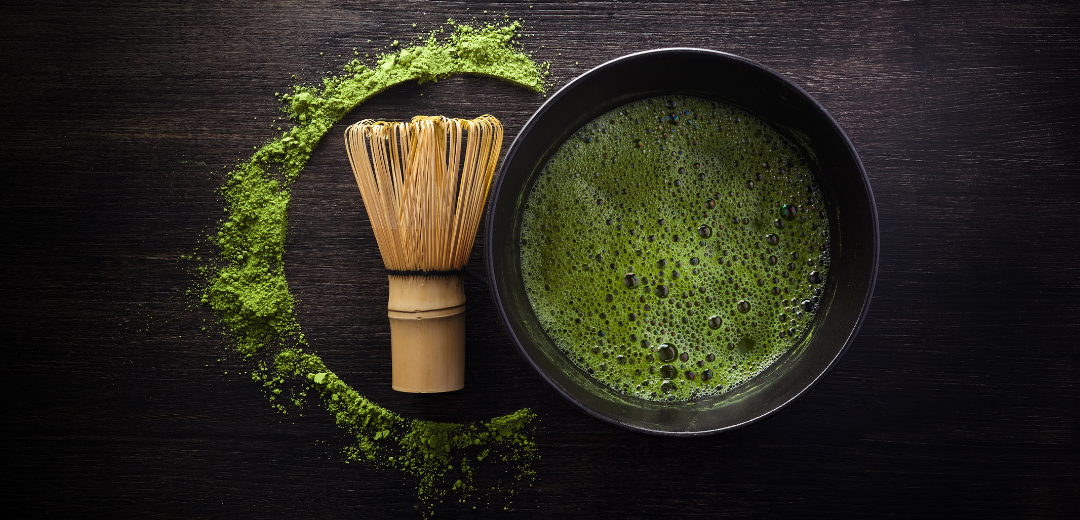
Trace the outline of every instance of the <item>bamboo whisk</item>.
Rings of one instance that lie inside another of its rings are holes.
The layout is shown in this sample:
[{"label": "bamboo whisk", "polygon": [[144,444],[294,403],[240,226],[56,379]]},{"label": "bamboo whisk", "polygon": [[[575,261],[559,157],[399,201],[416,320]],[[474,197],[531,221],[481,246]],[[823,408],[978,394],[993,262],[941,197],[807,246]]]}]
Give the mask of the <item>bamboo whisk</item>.
[{"label": "bamboo whisk", "polygon": [[500,122],[488,114],[472,120],[417,116],[407,123],[393,123],[365,120],[348,127],[345,137],[348,156],[388,274],[390,290],[388,313],[390,319],[394,389],[408,392],[444,392],[464,387],[464,317],[465,305],[463,272],[471,251],[501,147],[503,132]]}]

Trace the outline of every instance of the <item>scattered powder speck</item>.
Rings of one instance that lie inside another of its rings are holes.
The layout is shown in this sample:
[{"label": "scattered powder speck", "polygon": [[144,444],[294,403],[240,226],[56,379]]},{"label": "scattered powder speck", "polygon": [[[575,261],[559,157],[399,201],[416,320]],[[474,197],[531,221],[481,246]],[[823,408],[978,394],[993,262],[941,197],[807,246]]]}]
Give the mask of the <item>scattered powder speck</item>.
[{"label": "scattered powder speck", "polygon": [[[311,395],[334,416],[337,424],[357,440],[345,450],[347,460],[397,468],[414,477],[425,515],[450,492],[463,501],[473,493],[493,491],[513,495],[516,485],[529,483],[536,477],[530,463],[538,456],[530,433],[537,417],[527,408],[483,423],[463,424],[408,420],[364,397],[328,369],[320,357],[305,350],[309,347],[294,314],[295,302],[285,277],[283,260],[292,184],[297,180],[317,143],[335,123],[370,97],[390,87],[407,81],[432,82],[460,73],[497,78],[542,93],[547,64],[538,65],[514,44],[521,22],[474,27],[448,20],[449,35],[442,40],[438,36],[447,30],[432,31],[423,45],[402,48],[379,57],[373,69],[356,60],[346,64],[343,74],[324,78],[321,86],[296,86],[280,97],[294,126],[264,145],[229,172],[221,193],[226,203],[225,217],[210,238],[220,253],[201,268],[207,281],[200,300],[214,311],[238,353],[250,365],[252,379],[263,386],[273,407],[285,414],[289,405],[302,408]],[[494,462],[503,465],[506,477],[494,490],[476,489],[474,479],[477,469]]]}]

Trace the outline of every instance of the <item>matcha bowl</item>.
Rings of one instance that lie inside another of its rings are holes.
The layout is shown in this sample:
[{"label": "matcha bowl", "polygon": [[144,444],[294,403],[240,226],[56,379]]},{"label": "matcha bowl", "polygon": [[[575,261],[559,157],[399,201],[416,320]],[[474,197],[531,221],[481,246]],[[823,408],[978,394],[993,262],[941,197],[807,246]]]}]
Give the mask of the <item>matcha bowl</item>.
[{"label": "matcha bowl", "polygon": [[[730,54],[700,49],[676,48],[641,52],[610,61],[580,76],[549,98],[534,114],[511,145],[493,190],[486,228],[486,258],[491,291],[504,326],[527,362],[567,400],[591,416],[634,430],[659,435],[686,436],[713,434],[749,424],[776,412],[808,390],[834,366],[855,338],[871,300],[877,271],[879,238],[875,203],[865,171],[849,139],[822,106],[795,84],[762,66]],[[806,158],[822,195],[819,203],[827,213],[829,273],[815,302],[815,313],[796,343],[759,374],[726,393],[680,401],[649,400],[614,390],[598,382],[557,347],[536,316],[522,277],[522,230],[526,202],[545,165],[558,149],[587,123],[609,111],[635,101],[673,95],[716,101],[744,111],[763,120]]]}]

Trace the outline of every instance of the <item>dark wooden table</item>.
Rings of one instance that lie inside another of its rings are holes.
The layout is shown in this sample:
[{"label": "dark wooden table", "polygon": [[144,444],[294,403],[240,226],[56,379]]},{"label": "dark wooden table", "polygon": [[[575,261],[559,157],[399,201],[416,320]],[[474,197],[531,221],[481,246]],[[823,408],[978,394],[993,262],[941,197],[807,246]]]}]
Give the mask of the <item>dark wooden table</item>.
[{"label": "dark wooden table", "polygon": [[[464,392],[421,397],[392,392],[382,266],[340,143],[344,123],[328,133],[294,190],[286,266],[304,332],[329,365],[364,394],[409,417],[469,422],[531,406],[540,416],[538,481],[515,501],[513,517],[636,518],[675,517],[1075,517],[1080,511],[1080,375],[1076,358],[1080,336],[1080,10],[1074,2],[867,3],[733,2],[719,4],[575,2],[490,3],[434,2],[125,3],[121,2],[8,2],[0,10],[0,266],[4,401],[0,419],[3,509],[35,516],[318,517],[418,517],[412,484],[399,472],[343,463],[344,435],[319,408],[283,417],[275,413],[214,329],[209,311],[188,304],[193,265],[177,259],[200,245],[222,214],[221,173],[274,133],[269,124],[279,113],[274,93],[338,69],[356,47],[362,56],[454,19],[525,18],[528,49],[551,64],[555,86],[606,60],[640,49],[692,45],[740,54],[786,75],[819,99],[850,135],[865,164],[879,204],[882,247],[877,291],[864,328],[845,357],[823,382],[780,414],[741,430],[708,438],[672,439],[633,434],[586,417],[559,397],[513,352],[484,285],[467,285],[470,351]],[[457,77],[433,84],[397,86],[346,117],[403,119],[418,113],[499,116],[512,138],[543,98],[492,79]],[[502,504],[441,505],[436,516],[495,516]],[[471,265],[484,265],[479,245]]]}]

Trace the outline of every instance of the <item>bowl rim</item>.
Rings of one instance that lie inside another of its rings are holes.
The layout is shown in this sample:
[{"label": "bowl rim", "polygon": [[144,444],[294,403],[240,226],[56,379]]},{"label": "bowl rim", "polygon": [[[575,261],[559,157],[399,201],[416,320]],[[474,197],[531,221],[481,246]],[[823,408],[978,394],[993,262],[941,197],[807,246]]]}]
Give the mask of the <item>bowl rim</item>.
[{"label": "bowl rim", "polygon": [[[519,353],[537,374],[565,400],[592,417],[633,431],[661,436],[682,437],[704,436],[738,429],[760,421],[782,410],[813,388],[830,373],[850,347],[865,321],[875,291],[880,259],[880,232],[877,205],[865,168],[848,135],[821,103],[798,85],[784,76],[759,63],[731,53],[709,49],[690,47],[666,47],[635,52],[609,60],[584,72],[568,82],[545,100],[526,122],[509,147],[489,196],[488,215],[485,225],[485,263],[488,285],[501,322]],[[625,61],[658,54],[703,54],[751,67],[798,93],[802,99],[809,102],[819,115],[823,116],[836,132],[855,164],[867,196],[872,219],[873,245],[869,280],[858,317],[844,341],[843,345],[829,361],[826,367],[801,389],[776,406],[742,422],[708,430],[692,431],[655,430],[624,422],[590,408],[572,396],[539,367],[526,350],[506,315],[506,306],[499,292],[498,279],[495,275],[494,254],[492,237],[495,230],[495,220],[492,216],[511,161],[534,125],[574,87],[598,71]]]}]

